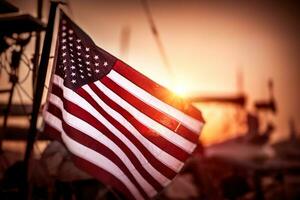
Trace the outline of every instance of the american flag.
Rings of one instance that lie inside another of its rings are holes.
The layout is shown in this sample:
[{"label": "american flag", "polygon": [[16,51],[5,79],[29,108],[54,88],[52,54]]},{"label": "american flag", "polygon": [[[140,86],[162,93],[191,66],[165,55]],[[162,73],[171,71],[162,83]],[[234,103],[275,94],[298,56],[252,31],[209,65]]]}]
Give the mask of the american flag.
[{"label": "american flag", "polygon": [[74,162],[77,166],[103,182],[122,192],[130,199],[148,199],[154,196],[167,186],[182,168],[186,160],[195,149],[197,145],[200,132],[203,125],[203,119],[200,111],[165,88],[159,85],[121,61],[95,45],[91,38],[85,33],[63,13],[61,13],[58,33],[54,67],[44,115],[45,125],[45,132],[53,138],[62,142],[70,152]]}]

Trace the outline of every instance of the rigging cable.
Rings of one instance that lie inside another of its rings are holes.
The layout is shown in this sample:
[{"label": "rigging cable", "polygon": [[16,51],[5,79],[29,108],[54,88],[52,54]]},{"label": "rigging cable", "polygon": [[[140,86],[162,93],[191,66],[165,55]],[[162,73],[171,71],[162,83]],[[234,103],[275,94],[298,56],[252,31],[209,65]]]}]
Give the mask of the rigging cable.
[{"label": "rigging cable", "polygon": [[159,34],[157,27],[155,23],[148,3],[147,0],[141,0],[142,6],[147,17],[152,33],[153,34],[157,45],[161,56],[166,69],[170,77],[172,82],[174,82],[174,78],[169,60],[166,53],[165,49]]}]

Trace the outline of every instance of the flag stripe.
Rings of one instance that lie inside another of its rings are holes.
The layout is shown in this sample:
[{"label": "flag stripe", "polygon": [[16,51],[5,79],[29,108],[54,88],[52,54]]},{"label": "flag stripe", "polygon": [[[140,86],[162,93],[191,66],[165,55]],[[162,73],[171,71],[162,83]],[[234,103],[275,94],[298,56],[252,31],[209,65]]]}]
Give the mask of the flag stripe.
[{"label": "flag stripe", "polygon": [[[129,199],[134,199],[134,197],[125,185],[118,179],[112,174],[103,169],[96,165],[86,160],[74,155],[72,155],[72,159],[76,165],[77,166],[81,169],[89,173],[89,174],[102,181],[103,183],[108,185],[108,187],[111,186],[117,190],[121,192],[126,195]],[[123,199],[123,196],[120,196],[121,199]]]},{"label": "flag stripe", "polygon": [[[101,97],[102,100],[113,109],[127,119],[128,123],[129,123],[133,126],[147,139],[154,144],[159,147],[163,147],[163,150],[168,153],[168,154],[173,156],[180,161],[184,161],[188,156],[188,153],[187,153],[166,139],[160,136],[160,134],[147,127],[138,120],[137,121],[136,117],[131,114],[126,110],[123,108],[118,104],[112,100],[105,94],[95,85],[94,84],[90,84],[91,89],[93,90],[95,95],[98,95],[99,99]],[[181,162],[178,162],[179,165],[181,165]]]},{"label": "flag stripe", "polygon": [[98,153],[86,147],[75,141],[71,138],[63,131],[62,126],[61,120],[57,118],[57,117],[46,111],[44,114],[45,116],[45,121],[54,128],[61,132],[62,139],[70,151],[76,156],[86,160],[101,168],[109,173],[113,176],[121,181],[128,189],[133,196],[137,199],[143,199],[143,198],[137,189],[122,171],[111,161],[105,157]]},{"label": "flag stripe", "polygon": [[105,95],[110,97],[110,99],[117,103],[119,105],[124,109],[126,110],[132,115],[141,123],[145,125],[150,131],[151,129],[155,131],[154,133],[158,134],[167,140],[171,143],[185,151],[185,152],[190,153],[193,151],[196,145],[193,143],[189,141],[165,127],[158,123],[141,112],[122,99],[122,98],[108,88],[99,81],[96,81],[95,84]]},{"label": "flag stripe", "polygon": [[[148,192],[149,197],[157,193],[150,185],[141,180],[137,171],[132,167],[125,166],[126,161],[122,161],[119,157],[121,156],[126,159],[126,156],[122,155],[115,146],[109,146],[112,147],[111,149],[105,145],[110,144],[105,138],[100,139],[102,133],[94,134],[92,137],[91,134],[96,131],[89,131],[89,135],[77,129],[65,122],[64,118],[69,118],[70,114],[63,113],[67,117],[59,116],[55,116],[61,119],[63,125],[63,129],[66,130],[66,133],[69,137],[85,146],[99,153],[100,153],[108,159],[114,162],[124,173],[132,182],[138,189],[143,196],[147,199],[147,196],[141,186],[143,186],[152,191]],[[72,110],[74,109],[81,109],[73,105],[68,102],[63,102],[68,104],[68,109]],[[56,105],[49,103],[49,110]],[[65,111],[63,108],[64,112],[69,112]]]},{"label": "flag stripe", "polygon": [[[66,104],[69,111],[69,112],[72,111],[76,110],[76,117],[78,117],[84,120],[90,124],[93,124],[95,128],[99,130],[112,141],[114,141],[119,148],[125,153],[143,177],[150,182],[151,185],[155,187],[156,191],[162,189],[162,185],[156,181],[157,180],[153,178],[151,174],[157,175],[158,172],[152,168],[150,168],[146,162],[143,163],[143,167],[142,165],[132,151],[122,142],[121,138],[120,138],[116,136],[100,122],[95,118],[80,107],[75,104],[64,99],[63,101],[65,106]],[[56,106],[50,106],[53,104],[49,104],[49,106],[48,111],[52,113],[52,110],[57,109]],[[167,180],[170,181],[164,177],[159,177],[162,181],[162,183],[166,182]],[[57,91],[59,89],[53,88],[53,91]],[[97,138],[97,142],[99,140],[103,142],[105,142],[104,141]],[[59,114],[55,116],[59,117]]]},{"label": "flag stripe", "polygon": [[[119,122],[114,118],[112,116],[119,117],[109,110],[104,110],[100,105],[107,108],[107,107],[98,96],[94,93],[92,89],[85,85],[84,88],[85,89],[81,88],[76,92],[83,97],[88,100],[95,109],[112,124],[117,130],[113,131],[114,128],[110,130],[119,137],[133,152],[135,156],[139,161],[147,170],[161,185],[165,185],[168,181],[175,176],[175,172],[160,161],[153,155],[151,153],[148,149],[152,149],[151,145],[145,144],[145,146],[129,131]],[[122,122],[124,123],[125,118]],[[111,117],[109,113],[112,115]]]},{"label": "flag stripe", "polygon": [[104,77],[100,80],[105,86],[114,91],[118,94],[125,100],[137,109],[139,110],[156,121],[161,124],[190,141],[196,143],[198,140],[199,135],[195,134],[190,130],[188,129],[173,118],[172,118],[158,110],[152,107],[143,101],[142,101],[121,87],[109,78],[108,77]]},{"label": "flag stripe", "polygon": [[[161,149],[158,148],[150,142],[148,143],[143,139],[139,133],[135,132],[135,129],[130,129],[130,131],[135,134],[134,135],[144,146],[148,148],[153,156],[157,156],[158,159],[163,163],[167,165],[167,166],[175,171],[178,171],[178,168],[182,167],[183,163],[179,161],[170,155],[166,153]],[[53,79],[53,83],[61,88],[65,94],[64,95],[68,100],[78,105],[84,105],[85,110],[90,113],[93,114],[97,114],[97,111],[84,99],[76,93],[71,90],[68,88],[64,87],[63,82],[63,80],[58,76],[54,75]],[[124,124],[126,124],[126,121],[124,121]],[[115,127],[110,127],[113,128]]]},{"label": "flag stripe", "polygon": [[[64,121],[68,124],[63,126],[66,127],[66,132],[71,138],[76,140],[84,145],[88,145],[87,147],[92,149],[96,151],[95,147],[95,143],[89,138],[92,138],[98,142],[98,146],[102,146],[102,152],[98,147],[97,149],[102,155],[116,163],[126,175],[136,186],[146,199],[144,189],[149,191],[146,191],[149,196],[153,196],[156,192],[155,192],[153,187],[142,177],[128,158],[125,154],[119,147],[103,134],[95,128],[85,121],[80,120],[77,116],[84,116],[87,120],[91,116],[75,105],[70,102],[64,102],[55,95],[51,94],[49,100],[49,102],[60,108],[63,112],[62,122],[64,123]],[[116,154],[116,155],[112,152],[109,151],[109,146]],[[70,113],[76,111],[76,116]],[[118,159],[119,156],[122,160]],[[64,105],[66,109],[63,108]],[[141,187],[142,186],[144,190]]]},{"label": "flag stripe", "polygon": [[[138,90],[136,91],[132,90],[132,94],[143,99],[150,95],[154,105],[158,102],[163,112],[167,113],[171,116],[176,117],[177,120],[181,121],[186,118],[189,124],[185,124],[190,128],[196,133],[199,134],[199,131],[204,121],[200,111],[195,108],[182,99],[176,96],[168,90],[143,75],[127,65],[121,61],[117,61],[113,68],[107,76],[118,83],[124,82],[120,86],[124,85],[125,88],[129,89],[132,87]],[[145,96],[140,95],[140,90],[142,90],[142,94],[147,95]],[[146,102],[151,103],[147,97]],[[131,87],[127,87],[126,85],[130,85]]]}]

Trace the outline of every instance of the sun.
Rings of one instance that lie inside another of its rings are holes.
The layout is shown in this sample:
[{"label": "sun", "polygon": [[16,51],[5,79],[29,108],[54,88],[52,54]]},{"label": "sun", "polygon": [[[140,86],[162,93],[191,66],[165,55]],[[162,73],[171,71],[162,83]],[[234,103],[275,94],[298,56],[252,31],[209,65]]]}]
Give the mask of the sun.
[{"label": "sun", "polygon": [[173,88],[174,93],[179,96],[181,97],[185,97],[187,93],[187,88],[182,84],[177,84],[179,85],[175,85]]}]

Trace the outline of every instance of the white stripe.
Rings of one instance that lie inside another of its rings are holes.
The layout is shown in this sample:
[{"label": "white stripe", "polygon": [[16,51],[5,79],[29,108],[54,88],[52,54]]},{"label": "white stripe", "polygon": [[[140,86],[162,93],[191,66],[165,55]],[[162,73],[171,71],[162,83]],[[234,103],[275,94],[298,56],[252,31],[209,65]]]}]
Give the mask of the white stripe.
[{"label": "white stripe", "polygon": [[174,132],[157,122],[143,113],[138,110],[126,101],[120,97],[107,87],[99,81],[96,81],[95,84],[103,93],[116,103],[126,110],[131,114],[140,122],[150,129],[154,130],[155,132],[159,134],[170,142],[177,146],[183,150],[189,153],[192,153],[196,146],[196,144],[191,142]]},{"label": "white stripe", "polygon": [[75,141],[71,138],[63,131],[62,124],[61,120],[59,119],[55,116],[48,112],[43,113],[45,117],[45,121],[51,126],[61,132],[62,136],[62,139],[70,151],[75,155],[90,162],[99,167],[110,173],[116,178],[120,180],[128,189],[131,193],[136,199],[143,199],[142,195],[141,195],[137,189],[123,172],[115,164],[105,157],[91,149],[88,148]]},{"label": "white stripe", "polygon": [[[170,158],[165,158],[167,157],[162,154],[167,154],[153,144],[137,131],[124,117],[117,112],[111,108],[100,99],[88,85],[81,87],[96,101],[98,105],[104,109],[107,114],[108,114],[117,121],[121,124],[130,132],[144,145],[147,150],[151,151],[156,152],[154,156],[158,157],[162,157],[161,162],[168,166],[169,165],[167,161],[166,163],[166,159],[170,159],[174,160],[173,164],[171,169],[177,166],[179,167],[182,166],[182,162],[176,160],[175,161],[173,157],[167,156]],[[126,137],[117,129],[113,126],[112,127],[108,127],[111,131],[125,143],[133,152],[137,158],[146,170],[162,185],[168,185],[171,180],[166,177],[160,173],[157,169],[154,168],[144,156],[130,140]],[[178,169],[179,168],[174,169],[177,171]]]},{"label": "white stripe", "polygon": [[[140,134],[130,123],[129,124],[125,118],[119,118],[120,114],[118,114],[113,116],[117,119],[122,121],[118,121],[125,126],[150,152],[153,156],[154,156],[161,162],[165,164],[171,169],[175,171],[175,172],[179,172],[182,167],[183,167],[184,163],[180,161],[171,155],[167,153],[150,142]],[[53,79],[53,83],[57,85],[62,89],[71,92],[67,92],[71,95],[67,98],[72,99],[72,102],[78,105],[88,105],[84,108],[86,109],[90,109],[87,111],[92,114],[94,109],[87,101],[71,90],[67,88],[63,85],[63,79],[56,75],[54,75]],[[158,182],[160,182],[164,183],[166,181],[163,179]],[[169,179],[165,184],[169,183]],[[109,111],[113,111],[112,109]]]},{"label": "white stripe", "polygon": [[[62,111],[64,121],[68,124],[74,128],[91,137],[100,143],[101,143],[106,146],[114,152],[116,153],[116,154],[122,161],[129,170],[131,174],[132,174],[139,184],[149,196],[149,197],[153,196],[157,193],[155,189],[141,176],[139,172],[134,166],[124,152],[113,142],[103,134],[92,126],[84,121],[76,117],[64,109],[62,100],[58,97],[53,94],[50,94],[49,98],[49,102],[53,103],[56,106]],[[65,95],[68,96],[70,95]]]},{"label": "white stripe", "polygon": [[141,88],[136,85],[121,75],[117,72],[113,70],[112,69],[108,75],[107,73],[107,77],[108,77],[117,84],[121,87],[129,92],[133,95],[138,98],[144,102],[166,114],[180,122],[189,129],[196,134],[200,134],[201,127],[203,126],[203,123],[200,121],[182,112],[160,100]]}]

